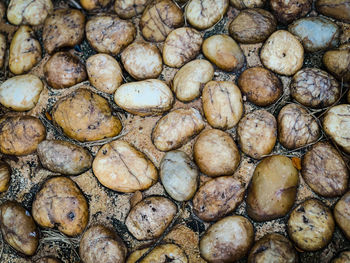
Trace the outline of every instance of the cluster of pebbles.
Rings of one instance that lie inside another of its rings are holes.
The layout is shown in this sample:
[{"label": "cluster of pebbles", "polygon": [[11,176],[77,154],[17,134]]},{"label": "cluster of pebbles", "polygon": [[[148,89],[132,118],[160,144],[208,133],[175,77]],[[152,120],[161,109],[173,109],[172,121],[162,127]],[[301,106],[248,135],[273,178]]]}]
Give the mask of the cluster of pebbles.
[{"label": "cluster of pebbles", "polygon": [[[301,254],[325,249],[332,239],[335,229],[339,228],[346,239],[350,238],[349,158],[350,154],[350,91],[350,5],[348,0],[126,0],[35,1],[29,0],[11,0],[0,4],[0,60],[4,78],[0,86],[0,193],[0,227],[3,240],[14,249],[13,260],[31,260],[42,263],[69,262],[55,254],[45,256],[39,245],[48,229],[57,229],[66,240],[78,239],[76,252],[83,263],[109,262],[148,263],[183,262],[235,262],[241,260],[251,263],[284,262],[297,263]],[[6,198],[12,184],[20,176],[37,185],[30,203],[22,204],[19,196]],[[285,221],[282,231],[266,231],[264,236],[257,237],[255,225],[268,223],[281,218]],[[112,204],[114,210],[96,210],[92,203],[112,202],[119,197],[127,200],[127,210]],[[16,164],[30,165],[26,158],[35,160],[40,176],[16,173]],[[332,251],[332,263],[350,262],[350,251]],[[200,235],[182,224],[190,217],[205,227]],[[250,45],[259,45],[258,63],[252,64],[245,48]],[[106,221],[120,211],[123,220],[117,229]],[[321,53],[320,65],[306,66],[306,58]],[[301,198],[301,184],[312,193],[311,198]],[[249,176],[241,172],[247,161],[253,165]],[[143,145],[136,141],[144,128],[147,143]],[[106,192],[113,197],[96,201]],[[223,22],[224,29],[216,33],[215,28]],[[87,45],[90,53],[80,49]]]}]

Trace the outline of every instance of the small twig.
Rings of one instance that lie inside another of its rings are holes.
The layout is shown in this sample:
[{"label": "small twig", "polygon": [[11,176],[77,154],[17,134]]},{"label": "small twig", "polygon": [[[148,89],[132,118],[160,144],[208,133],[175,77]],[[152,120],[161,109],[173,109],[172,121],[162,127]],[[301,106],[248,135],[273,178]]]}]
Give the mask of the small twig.
[{"label": "small twig", "polygon": [[188,2],[188,1],[182,5],[181,8],[182,9],[187,6]]},{"label": "small twig", "polygon": [[269,153],[271,154],[263,155],[260,157],[264,158],[276,155],[282,155],[290,158],[293,157],[301,157],[301,153],[297,151],[292,150],[290,151],[286,151],[282,150],[279,152],[280,151]]},{"label": "small twig", "polygon": [[76,257],[80,260],[80,257],[77,251],[76,250],[79,246],[79,242],[80,242],[79,238],[75,237],[71,238],[66,236],[60,232],[56,230],[42,230],[41,233],[43,234],[43,238],[41,238],[40,246],[41,246],[46,243],[60,242],[65,244],[69,246],[74,253]]},{"label": "small twig", "polygon": [[301,150],[302,150],[317,143],[325,138],[325,134],[322,132],[319,138],[315,141],[300,147],[290,150],[287,151],[282,148],[280,148],[281,152],[275,152],[265,155],[261,156],[264,157],[269,157],[277,154],[281,154],[287,157],[296,157],[294,156],[301,157],[302,155]]},{"label": "small twig", "polygon": [[0,257],[0,262],[2,260],[4,248],[4,243],[2,234],[0,231],[0,242],[1,240],[0,244],[1,242]]},{"label": "small twig", "polygon": [[113,137],[107,138],[100,140],[95,141],[81,142],[74,139],[68,137],[64,134],[63,134],[61,130],[59,129],[48,120],[47,119],[47,118],[42,115],[39,115],[39,119],[48,127],[54,130],[55,132],[59,137],[83,147],[87,147],[104,145],[105,144],[118,139],[125,136],[130,131],[126,131],[123,126],[123,130],[117,135]]},{"label": "small twig", "polygon": [[[350,88],[346,88],[344,91],[343,80],[340,87],[341,88],[340,93],[340,95],[338,99],[333,103],[329,106],[323,108],[317,109],[308,109],[311,113],[309,114],[315,116],[313,115],[323,112],[317,117],[320,118],[328,112],[332,107],[336,106],[339,102],[347,93],[349,89]],[[299,104],[299,105],[303,106],[303,105],[296,101],[295,103]]]},{"label": "small twig", "polygon": [[322,135],[315,141],[305,145],[289,151],[288,151],[284,153],[288,154],[292,153],[297,152],[306,148],[315,144],[323,139],[323,136]]},{"label": "small twig", "polygon": [[100,140],[97,141],[87,142],[82,143],[77,141],[78,145],[79,143],[83,146],[100,146],[110,142],[118,139],[123,137],[128,134],[129,131],[123,129],[118,135],[113,137]]},{"label": "small twig", "polygon": [[266,110],[271,112],[273,115],[279,106],[280,107],[283,104],[281,103],[285,103],[288,96],[287,96],[285,92],[284,92],[278,100],[270,106],[271,107],[266,108]]},{"label": "small twig", "polygon": [[51,229],[49,230],[45,229],[47,230],[42,230],[41,233],[42,233],[44,237],[40,240],[49,242],[54,241],[59,241],[65,243],[74,247],[78,247],[80,242],[80,239],[77,237],[69,237],[63,234],[57,230]]},{"label": "small twig", "polygon": [[184,5],[185,9],[184,7],[184,26],[187,27],[188,26],[187,21],[187,17],[186,13],[187,15],[187,10],[189,2],[185,3]]},{"label": "small twig", "polygon": [[128,83],[127,79],[124,77],[124,74],[122,74],[122,77],[125,83]]},{"label": "small twig", "polygon": [[81,10],[84,9],[80,6],[79,2],[78,4],[75,0],[68,0],[71,4],[72,5],[76,8]]},{"label": "small twig", "polygon": [[224,15],[221,15],[220,19],[212,26],[211,27],[206,29],[205,32],[207,32],[213,30],[215,27],[217,25],[221,22],[224,17]]},{"label": "small twig", "polygon": [[330,110],[333,106],[337,105],[342,98],[346,95],[349,89],[350,88],[347,88],[344,90],[343,91],[344,87],[343,80],[342,78],[341,85],[341,93],[337,101],[330,106],[326,108],[328,109],[325,111],[321,114],[320,114],[319,118],[320,118]]},{"label": "small twig", "polygon": [[170,232],[177,223],[178,219],[181,218],[180,212],[178,212],[176,216],[173,219],[171,223],[167,228],[159,239],[154,243],[152,245],[135,263],[141,263],[144,258],[156,247],[161,243],[168,233],[170,233]]},{"label": "small twig", "polygon": [[178,4],[175,0],[174,3],[179,9],[183,9],[182,8],[179,4],[179,2]]}]

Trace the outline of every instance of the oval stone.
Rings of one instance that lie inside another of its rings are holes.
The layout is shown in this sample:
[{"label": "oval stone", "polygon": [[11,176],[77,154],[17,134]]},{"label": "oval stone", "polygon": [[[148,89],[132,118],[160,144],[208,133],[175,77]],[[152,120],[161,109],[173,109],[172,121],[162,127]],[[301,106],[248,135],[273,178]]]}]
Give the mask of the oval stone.
[{"label": "oval stone", "polygon": [[97,154],[93,162],[92,168],[95,175],[100,182],[102,184],[108,188],[116,191],[128,193],[147,189],[157,181],[158,176],[156,168],[153,164],[144,154],[137,150],[128,143],[120,140],[117,140],[104,145]]},{"label": "oval stone", "polygon": [[67,175],[76,175],[88,170],[91,166],[92,161],[92,157],[89,151],[80,146],[74,144],[67,141],[57,140],[45,140],[39,144],[37,151],[40,161],[43,166],[51,171]]},{"label": "oval stone", "polygon": [[57,102],[53,108],[52,115],[53,122],[59,126],[68,137],[80,141],[93,141],[113,137],[119,134],[122,128],[122,125],[118,117],[113,115],[107,100],[85,88],[80,88]]},{"label": "oval stone", "polygon": [[2,83],[0,87],[0,103],[6,107],[16,111],[26,111],[32,109],[37,103],[39,99],[41,93],[43,89],[43,84],[41,80],[37,76],[30,74],[25,74],[27,75],[16,76],[9,79]]},{"label": "oval stone", "polygon": [[329,48],[335,47],[339,42],[340,28],[333,22],[325,18],[321,17],[306,17],[298,20],[291,24],[288,29],[291,33],[297,36],[301,39],[303,45],[306,51],[313,52],[323,50]]},{"label": "oval stone", "polygon": [[131,113],[143,116],[157,114],[161,113],[170,109],[173,103],[174,99],[173,95],[169,87],[162,81],[155,79],[146,80],[137,82],[133,82],[121,85],[116,91],[114,95],[114,100],[117,105],[127,111]]},{"label": "oval stone", "polygon": [[0,150],[3,154],[12,155],[26,155],[35,152],[37,148],[39,143],[45,139],[46,135],[46,131],[45,127],[39,119],[35,117],[29,116],[16,116],[14,117],[4,117],[0,119]]}]

